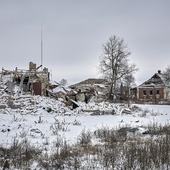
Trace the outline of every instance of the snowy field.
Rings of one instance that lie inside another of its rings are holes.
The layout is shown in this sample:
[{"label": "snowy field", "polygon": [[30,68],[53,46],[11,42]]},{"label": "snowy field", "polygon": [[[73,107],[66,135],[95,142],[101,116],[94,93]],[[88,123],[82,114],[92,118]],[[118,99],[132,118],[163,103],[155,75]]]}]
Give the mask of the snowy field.
[{"label": "snowy field", "polygon": [[[149,124],[155,123],[164,125],[169,124],[170,118],[170,105],[132,105],[130,110],[126,105],[122,104],[100,103],[99,104],[91,103],[87,104],[79,103],[79,107],[74,110],[72,110],[64,106],[62,102],[47,98],[38,96],[25,96],[19,98],[14,101],[15,108],[6,107],[0,110],[0,146],[4,148],[9,148],[15,140],[21,141],[25,139],[30,143],[38,147],[45,148],[49,154],[52,153],[56,140],[60,138],[65,140],[70,143],[74,143],[77,141],[78,137],[82,131],[89,131],[93,132],[98,129],[104,127],[119,129],[119,128],[124,127],[138,128],[138,133],[142,133],[146,131]],[[92,111],[101,111],[97,114],[92,114]]]},{"label": "snowy field", "polygon": [[[118,128],[127,126],[128,127],[139,127],[140,131],[144,131],[148,124],[155,123],[161,124],[163,125],[169,123],[170,119],[170,105],[134,105],[140,108],[136,110],[132,111],[128,114],[121,112],[126,106],[119,104],[112,104],[104,103],[96,104],[92,103],[88,104],[81,103],[79,108],[72,110],[66,107],[60,102],[53,99],[44,98],[40,97],[35,97],[30,99],[34,101],[30,101],[29,102],[30,98],[21,99],[18,101],[23,103],[24,107],[16,109],[7,108],[0,111],[0,144],[4,147],[8,147],[14,138],[21,139],[26,138],[32,143],[39,145],[48,140],[48,142],[52,144],[55,139],[56,141],[56,134],[64,138],[68,141],[72,142],[76,141],[77,137],[81,132],[83,130],[88,130],[93,131],[100,127]],[[110,110],[114,109],[115,110],[115,114],[97,115],[92,115],[91,116],[92,112],[87,112],[83,110]],[[36,102],[33,104],[31,103]]]}]

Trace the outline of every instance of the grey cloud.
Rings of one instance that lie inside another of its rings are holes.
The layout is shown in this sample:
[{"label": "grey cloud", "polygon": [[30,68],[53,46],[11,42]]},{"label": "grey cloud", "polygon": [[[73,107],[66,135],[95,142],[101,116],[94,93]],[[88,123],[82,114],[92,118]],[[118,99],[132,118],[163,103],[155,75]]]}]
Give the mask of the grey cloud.
[{"label": "grey cloud", "polygon": [[160,1],[161,0],[140,1],[132,0],[128,1],[122,0],[119,1],[115,0],[89,0],[85,1],[73,0],[65,0],[61,1],[51,0],[36,0],[38,1],[31,0],[27,1],[19,0],[0,1],[0,56],[1,62],[0,67],[7,67],[12,69],[16,66],[21,67],[28,67],[28,62],[33,61],[40,65],[40,55],[41,23],[43,26],[43,64],[51,69],[54,78],[57,79],[65,78],[70,80],[70,82],[79,81],[86,78],[98,76],[96,67],[99,57],[102,53],[102,45],[107,41],[110,36],[114,34],[124,39],[132,53],[130,61],[135,63],[140,69],[136,76],[137,83],[139,84],[153,74],[159,69],[163,69],[168,65],[170,53],[169,51],[170,41],[169,27],[170,19],[170,10],[169,12],[170,3],[168,0]]}]

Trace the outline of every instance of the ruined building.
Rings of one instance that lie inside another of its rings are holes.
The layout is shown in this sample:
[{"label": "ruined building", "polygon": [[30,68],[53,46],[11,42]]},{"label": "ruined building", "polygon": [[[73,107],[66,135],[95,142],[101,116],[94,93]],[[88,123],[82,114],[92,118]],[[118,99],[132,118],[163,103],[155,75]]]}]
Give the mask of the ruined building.
[{"label": "ruined building", "polygon": [[17,68],[13,71],[6,70],[3,68],[2,67],[1,77],[1,81],[3,76],[4,78],[5,76],[7,88],[8,91],[12,91],[13,90],[15,85],[18,85],[19,89],[24,92],[31,92],[32,94],[39,95],[46,95],[46,89],[48,85],[49,81],[49,75],[48,68],[43,68],[42,70],[42,65],[41,65],[37,67],[35,63],[31,62],[29,64],[29,68],[28,70],[20,69]]}]

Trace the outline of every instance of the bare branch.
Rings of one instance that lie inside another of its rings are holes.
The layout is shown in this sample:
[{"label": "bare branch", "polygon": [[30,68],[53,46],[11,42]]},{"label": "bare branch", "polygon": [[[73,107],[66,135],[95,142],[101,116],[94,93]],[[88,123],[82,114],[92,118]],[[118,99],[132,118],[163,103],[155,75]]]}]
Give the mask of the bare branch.
[{"label": "bare branch", "polygon": [[128,61],[128,57],[129,57],[131,53],[128,49],[126,43],[125,45],[124,40],[119,38],[114,35],[115,36],[111,36],[107,42],[103,45],[103,54],[99,62],[100,62],[99,67],[100,71],[103,75],[103,76],[108,78],[108,80],[111,80],[111,85],[110,89],[109,96],[110,98],[112,93],[114,96],[116,85],[117,87],[118,80],[119,80],[129,74],[131,74],[137,71],[137,69],[135,64],[129,65]]}]

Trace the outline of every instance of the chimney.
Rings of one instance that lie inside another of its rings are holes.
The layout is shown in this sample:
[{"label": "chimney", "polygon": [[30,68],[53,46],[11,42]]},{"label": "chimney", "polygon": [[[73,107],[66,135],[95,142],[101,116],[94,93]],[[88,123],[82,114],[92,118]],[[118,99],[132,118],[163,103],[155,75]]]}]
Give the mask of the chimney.
[{"label": "chimney", "polygon": [[158,74],[161,74],[161,70],[158,70]]}]

